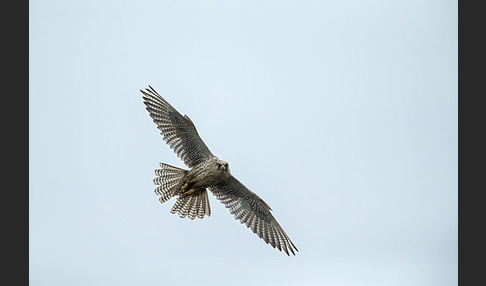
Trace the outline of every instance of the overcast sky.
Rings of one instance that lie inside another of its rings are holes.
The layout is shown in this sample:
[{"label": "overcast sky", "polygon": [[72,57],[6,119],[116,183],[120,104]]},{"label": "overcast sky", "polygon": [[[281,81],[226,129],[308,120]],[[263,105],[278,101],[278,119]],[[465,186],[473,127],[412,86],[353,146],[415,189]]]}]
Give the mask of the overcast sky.
[{"label": "overcast sky", "polygon": [[[30,1],[29,136],[29,267],[30,285],[270,285],[457,285],[458,268],[457,155],[458,138],[457,99],[457,1],[370,0],[342,1],[63,1]],[[182,113],[189,115],[212,153],[229,163],[233,175],[272,206],[274,215],[300,251],[292,258],[266,244],[237,220],[211,195],[212,215],[201,220],[181,219],[169,211],[176,199],[160,205],[152,180],[159,162],[185,167],[164,141],[145,109],[139,90],[151,85]]]}]

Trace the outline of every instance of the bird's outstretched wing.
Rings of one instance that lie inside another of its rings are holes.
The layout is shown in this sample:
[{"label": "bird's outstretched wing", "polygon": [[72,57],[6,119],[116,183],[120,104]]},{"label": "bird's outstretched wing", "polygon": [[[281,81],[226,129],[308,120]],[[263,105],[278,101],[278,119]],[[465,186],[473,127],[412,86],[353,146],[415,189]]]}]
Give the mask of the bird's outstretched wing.
[{"label": "bird's outstretched wing", "polygon": [[290,239],[271,213],[271,208],[257,195],[251,191],[235,178],[231,175],[228,180],[209,188],[212,193],[229,209],[236,219],[243,223],[268,244],[275,248],[285,251],[289,256],[289,250],[294,256],[297,249]]},{"label": "bird's outstretched wing", "polygon": [[166,142],[184,162],[188,167],[192,167],[200,163],[205,161],[213,155],[198,134],[195,126],[187,115],[183,116],[150,86],[144,90],[140,90],[143,94],[144,103],[150,115],[160,131],[163,138]]}]

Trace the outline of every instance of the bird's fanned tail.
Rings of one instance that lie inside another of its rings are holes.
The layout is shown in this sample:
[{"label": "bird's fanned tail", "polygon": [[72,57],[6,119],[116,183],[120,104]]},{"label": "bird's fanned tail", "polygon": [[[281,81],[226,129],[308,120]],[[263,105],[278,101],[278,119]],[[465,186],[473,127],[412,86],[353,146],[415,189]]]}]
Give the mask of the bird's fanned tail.
[{"label": "bird's fanned tail", "polygon": [[193,220],[197,217],[203,219],[205,215],[210,216],[211,213],[207,191],[204,189],[198,190],[188,195],[180,195],[181,182],[185,175],[189,171],[160,162],[161,169],[154,170],[157,176],[153,181],[156,185],[160,185],[155,189],[155,193],[160,196],[159,201],[163,203],[174,197],[179,195],[177,200],[171,209],[171,213],[177,214],[182,218],[188,217]]},{"label": "bird's fanned tail", "polygon": [[203,219],[205,215],[210,216],[211,213],[209,201],[208,194],[206,189],[201,189],[190,195],[186,196],[180,196],[175,203],[171,209],[171,213],[176,214],[176,213],[182,218],[189,217],[192,221],[197,217]]},{"label": "bird's fanned tail", "polygon": [[181,182],[184,176],[188,172],[186,170],[169,165],[168,164],[160,163],[161,169],[156,169],[154,173],[158,176],[152,180],[154,183],[160,187],[155,188],[155,193],[160,196],[159,200],[162,204],[178,194]]}]

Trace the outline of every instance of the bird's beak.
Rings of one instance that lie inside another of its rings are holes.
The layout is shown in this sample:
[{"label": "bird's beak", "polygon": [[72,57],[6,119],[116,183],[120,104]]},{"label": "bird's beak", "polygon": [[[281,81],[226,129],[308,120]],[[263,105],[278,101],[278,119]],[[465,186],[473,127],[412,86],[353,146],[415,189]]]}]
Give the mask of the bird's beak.
[{"label": "bird's beak", "polygon": [[221,166],[221,170],[226,171],[226,166],[222,165]]}]

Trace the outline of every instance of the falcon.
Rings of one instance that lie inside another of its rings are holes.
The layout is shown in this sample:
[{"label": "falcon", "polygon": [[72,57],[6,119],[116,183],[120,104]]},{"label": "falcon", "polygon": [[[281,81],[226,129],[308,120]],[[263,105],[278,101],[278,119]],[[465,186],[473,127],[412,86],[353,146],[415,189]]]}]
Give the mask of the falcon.
[{"label": "falcon", "polygon": [[208,194],[208,190],[229,209],[230,213],[238,220],[245,225],[268,244],[289,255],[298,251],[296,247],[279,224],[272,214],[270,206],[257,195],[246,187],[231,174],[228,163],[214,156],[200,137],[193,122],[187,115],[183,116],[149,85],[145,90],[141,90],[146,108],[157,127],[161,132],[164,140],[190,170],[186,170],[163,163],[159,163],[161,168],[155,170],[156,177],[152,180],[157,186],[155,192],[159,197],[161,204],[175,197],[177,198],[171,210],[172,214],[177,214],[182,218],[188,217],[193,221],[196,217],[202,219],[211,214]]}]

